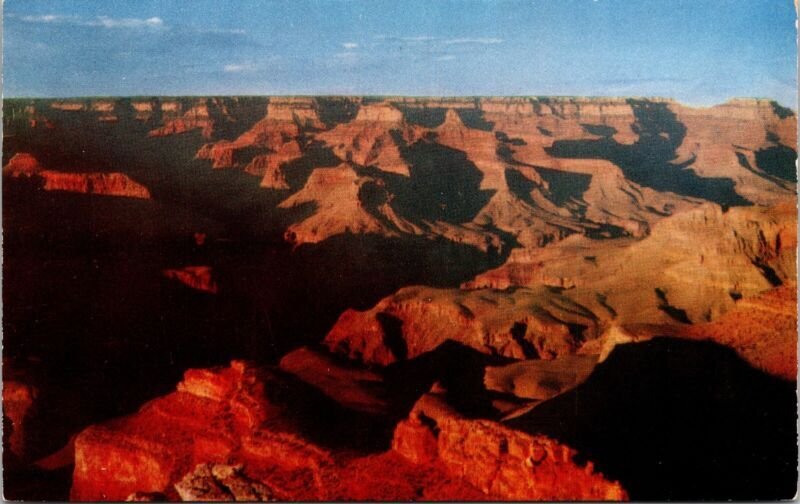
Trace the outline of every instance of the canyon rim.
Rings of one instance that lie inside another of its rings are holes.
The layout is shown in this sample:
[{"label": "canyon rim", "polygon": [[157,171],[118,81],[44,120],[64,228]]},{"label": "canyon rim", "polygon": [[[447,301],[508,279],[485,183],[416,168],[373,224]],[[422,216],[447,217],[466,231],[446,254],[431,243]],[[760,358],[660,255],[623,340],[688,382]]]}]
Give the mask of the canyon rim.
[{"label": "canyon rim", "polygon": [[427,501],[772,500],[793,498],[797,491],[797,135],[795,10],[788,1],[683,2],[564,1],[428,2],[305,1],[293,3],[241,0],[221,8],[212,2],[5,2],[2,188],[3,238],[3,490],[5,499],[66,501]]}]

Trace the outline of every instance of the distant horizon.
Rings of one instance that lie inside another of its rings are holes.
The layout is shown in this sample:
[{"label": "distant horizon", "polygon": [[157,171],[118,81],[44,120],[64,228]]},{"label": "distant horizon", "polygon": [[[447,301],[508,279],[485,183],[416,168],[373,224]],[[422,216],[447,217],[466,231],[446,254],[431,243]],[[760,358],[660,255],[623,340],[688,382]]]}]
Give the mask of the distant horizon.
[{"label": "distant horizon", "polygon": [[288,3],[270,0],[237,0],[223,5],[213,1],[131,0],[6,0],[4,4],[4,97],[37,98],[160,96],[546,96],[669,97],[687,105],[707,107],[740,97],[762,97],[797,111],[797,52],[796,13],[792,0],[671,0],[660,2],[631,2],[627,0],[456,0],[391,2],[387,0],[306,0]]},{"label": "distant horizon", "polygon": [[709,104],[701,104],[693,103],[667,96],[609,95],[565,95],[553,94],[549,95],[533,94],[509,95],[433,95],[361,94],[212,94],[161,94],[58,96],[2,96],[3,100],[91,100],[114,99],[181,98],[376,98],[383,99],[402,98],[425,99],[463,100],[487,98],[511,98],[534,99],[542,98],[565,99],[587,99],[592,100],[615,99],[626,99],[656,101],[670,101],[694,108],[708,108],[724,105],[732,101],[745,100],[767,101],[789,109],[796,113],[797,109],[786,105],[770,97],[746,96],[732,96],[722,101]]}]

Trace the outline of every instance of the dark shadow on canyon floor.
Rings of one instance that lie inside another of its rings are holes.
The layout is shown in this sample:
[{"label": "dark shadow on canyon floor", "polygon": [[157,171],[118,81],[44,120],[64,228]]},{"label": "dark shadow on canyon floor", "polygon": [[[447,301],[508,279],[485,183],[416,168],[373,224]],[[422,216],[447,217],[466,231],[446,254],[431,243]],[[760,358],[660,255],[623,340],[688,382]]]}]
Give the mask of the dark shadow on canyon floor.
[{"label": "dark shadow on canyon floor", "polygon": [[600,364],[587,381],[575,389],[540,405],[531,412],[509,423],[513,427],[554,437],[574,447],[608,477],[619,480],[634,500],[713,500],[790,499],[795,495],[797,478],[796,396],[795,385],[751,368],[731,350],[711,343],[659,338],[648,342],[618,346],[604,363]]},{"label": "dark shadow on canyon floor", "polygon": [[544,149],[552,156],[566,158],[605,159],[619,166],[627,178],[643,186],[660,191],[667,191],[686,196],[702,198],[727,207],[749,205],[750,202],[735,192],[733,179],[700,177],[692,170],[690,164],[675,164],[676,150],[681,144],[686,134],[686,128],[665,103],[658,103],[641,100],[629,100],[636,118],[633,130],[640,135],[633,145],[620,144],[610,137],[592,140],[556,140],[551,147]]},{"label": "dark shadow on canyon floor", "polygon": [[[147,200],[40,191],[32,183],[15,179],[3,185],[4,253],[4,357],[9,362],[34,362],[47,381],[42,385],[41,402],[61,419],[37,444],[36,456],[54,452],[85,425],[135,411],[143,402],[172,390],[185,369],[225,364],[234,357],[272,363],[292,348],[320,341],[345,308],[366,309],[403,286],[421,283],[450,288],[502,263],[504,258],[495,250],[487,255],[474,247],[418,237],[392,238],[348,234],[293,249],[282,238],[286,223],[298,210],[275,209],[288,192],[259,188],[260,178],[235,170],[213,170],[208,161],[193,159],[204,140],[198,131],[165,137],[147,137],[153,124],[134,119],[131,111],[123,106],[118,123],[99,123],[96,115],[47,110],[59,128],[39,128],[4,142],[4,161],[16,152],[31,152],[45,167],[63,171],[123,172],[150,189],[153,199]],[[220,291],[215,295],[199,292],[163,277],[162,270],[194,265],[210,266]],[[328,151],[311,144],[305,155],[291,166],[290,186],[302,186],[313,166],[339,163]],[[357,103],[333,99],[323,105],[325,120],[336,122],[356,113]],[[451,195],[452,209],[431,209],[457,219],[470,211]],[[225,126],[228,138],[240,134],[245,123]],[[415,172],[424,179],[433,179],[430,165]],[[473,173],[467,185],[476,191],[481,178]],[[263,116],[265,101],[248,104]],[[204,245],[195,243],[194,233],[206,234]]]}]

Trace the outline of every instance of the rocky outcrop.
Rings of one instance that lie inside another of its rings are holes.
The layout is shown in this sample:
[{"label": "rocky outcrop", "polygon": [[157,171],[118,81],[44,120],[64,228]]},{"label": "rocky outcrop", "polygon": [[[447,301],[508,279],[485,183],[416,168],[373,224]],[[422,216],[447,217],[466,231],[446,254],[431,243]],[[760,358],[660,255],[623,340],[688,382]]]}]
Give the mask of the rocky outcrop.
[{"label": "rocky outcrop", "polygon": [[409,172],[408,163],[402,158],[395,134],[399,135],[407,143],[411,143],[419,137],[419,131],[405,123],[402,112],[388,103],[361,105],[355,120],[340,124],[330,130],[315,135],[316,139],[329,145],[340,159],[363,166],[374,166],[385,172],[408,176]]},{"label": "rocky outcrop", "polygon": [[332,351],[366,363],[384,365],[400,360],[411,359],[433,350],[450,339],[484,353],[520,359],[535,357],[549,359],[574,353],[583,341],[597,336],[597,321],[592,313],[548,288],[520,289],[510,292],[500,292],[488,289],[470,291],[421,287],[407,287],[384,299],[369,311],[346,310],[324,339],[324,344]]},{"label": "rocky outcrop", "polygon": [[[428,406],[397,427],[393,451],[363,454],[349,450],[331,450],[312,443],[299,431],[288,405],[297,403],[299,389],[282,373],[266,368],[257,369],[236,361],[228,368],[187,371],[176,392],[145,404],[136,414],[85,429],[75,440],[75,464],[71,500],[338,500],[395,500],[576,499],[625,498],[623,489],[592,472],[591,466],[581,467],[571,461],[575,452],[543,437],[531,437],[490,422],[464,420],[453,414],[446,418],[435,416]],[[416,421],[424,416],[437,419],[437,434]],[[303,394],[304,401],[313,401],[312,395]],[[331,407],[320,405],[328,415]],[[310,412],[294,412],[302,417]]]},{"label": "rocky outcrop", "polygon": [[27,426],[33,413],[38,392],[35,386],[18,380],[4,379],[2,396],[3,416],[9,423],[4,426],[4,439],[7,439],[8,445],[4,448],[11,452],[18,460],[25,460],[28,456],[27,449],[29,432]]},{"label": "rocky outcrop", "polygon": [[734,180],[736,192],[756,204],[771,205],[793,195],[797,189],[792,181],[773,176],[759,165],[755,154],[760,150],[775,146],[796,146],[796,117],[792,114],[777,114],[775,103],[767,100],[745,99],[734,99],[724,104],[706,108],[692,108],[676,104],[671,105],[678,119],[686,128],[686,135],[677,152],[679,161],[692,160],[691,168],[702,177],[724,177]]},{"label": "rocky outcrop", "polygon": [[156,137],[183,134],[193,130],[200,129],[203,137],[209,139],[213,136],[215,123],[208,102],[196,104],[184,112],[180,117],[167,121],[164,125],[149,132],[150,137]]},{"label": "rocky outcrop", "polygon": [[[276,393],[264,390],[266,378],[239,361],[228,368],[187,371],[176,392],[146,404],[134,415],[105,424],[91,427],[79,434],[75,442],[75,465],[71,498],[75,500],[121,500],[135,492],[160,492],[172,498],[177,497],[174,485],[200,464],[225,463],[233,459],[258,458],[269,460],[277,445],[295,442],[288,433],[285,439],[276,434],[267,440],[253,438],[254,430],[270,417],[280,416],[281,405],[269,399]],[[276,460],[281,464],[287,461]],[[234,455],[244,452],[243,456]]]},{"label": "rocky outcrop", "polygon": [[13,155],[6,165],[3,168],[3,175],[12,178],[18,178],[22,177],[29,178],[38,175],[43,169],[43,168],[35,157],[28,153],[20,152]]},{"label": "rocky outcrop", "polygon": [[484,420],[467,420],[454,413],[433,394],[423,397],[411,412],[409,419],[397,425],[392,443],[393,449],[414,463],[428,465],[441,464],[447,473],[467,481],[484,492],[488,497],[499,500],[555,501],[564,500],[627,500],[626,492],[619,483],[610,481],[595,471],[591,462],[583,466],[574,461],[576,451],[545,436],[533,436],[510,429],[498,423]]},{"label": "rocky outcrop", "polygon": [[399,227],[409,226],[395,217],[391,208],[385,203],[371,210],[361,199],[366,186],[379,193],[383,190],[380,181],[372,178],[359,176],[350,165],[344,163],[332,168],[318,168],[313,171],[302,189],[279,204],[279,208],[291,208],[306,204],[314,204],[315,212],[303,221],[290,225],[285,234],[287,241],[297,244],[308,243],[317,243],[335,235],[346,233],[357,234],[380,234],[384,236],[398,236]]},{"label": "rocky outcrop", "polygon": [[213,272],[211,267],[207,266],[187,266],[179,269],[167,269],[163,271],[163,275],[167,278],[176,280],[193,289],[203,292],[214,294],[218,293],[218,286],[213,277]]},{"label": "rocky outcrop", "polygon": [[739,300],[733,309],[712,322],[685,327],[673,332],[675,336],[713,341],[734,349],[740,356],[754,367],[790,381],[795,380],[797,375],[797,291],[795,285],[788,285],[769,290],[757,296]]},{"label": "rocky outcrop", "polygon": [[144,199],[151,199],[149,190],[126,175],[121,173],[72,173],[43,170],[37,174],[43,179],[43,189],[47,191],[62,191],[83,193]]},{"label": "rocky outcrop", "polygon": [[15,178],[31,178],[37,181],[45,191],[61,191],[145,199],[151,199],[150,191],[145,187],[124,174],[113,172],[109,173],[93,172],[86,173],[76,172],[64,172],[46,169],[42,167],[34,156],[26,153],[16,153],[3,168],[4,176]]},{"label": "rocky outcrop", "polygon": [[554,245],[540,249],[515,249],[504,266],[479,276],[465,287],[496,288],[543,285],[567,289],[562,294],[587,308],[601,319],[621,323],[687,323],[713,320],[734,307],[736,298],[753,296],[776,285],[794,281],[795,273],[796,214],[793,202],[773,208],[741,207],[724,211],[712,203],[665,219],[654,225],[649,236],[640,240],[629,238],[599,241],[580,236],[572,236]]},{"label": "rocky outcrop", "polygon": [[233,141],[224,140],[204,145],[196,154],[196,158],[211,160],[213,168],[241,168],[246,172],[262,178],[261,187],[273,189],[289,189],[283,169],[284,165],[303,156],[301,132],[324,127],[318,117],[314,102],[308,98],[271,98],[267,109],[266,116]]},{"label": "rocky outcrop", "polygon": [[260,502],[277,500],[275,492],[262,483],[253,480],[242,474],[242,467],[222,464],[200,464],[191,472],[186,475],[174,486],[182,501],[194,502],[199,501],[233,501]]},{"label": "rocky outcrop", "polygon": [[504,189],[508,187],[504,175],[507,164],[498,155],[498,140],[494,132],[466,127],[454,109],[449,109],[446,113],[444,123],[434,130],[436,134],[436,141],[443,145],[465,152],[468,158],[482,173],[480,189]]},{"label": "rocky outcrop", "polygon": [[296,377],[300,380],[314,387],[334,401],[348,409],[375,414],[386,414],[389,407],[381,376],[375,372],[339,362],[331,355],[304,347],[288,353],[281,358],[279,365],[280,369]]}]

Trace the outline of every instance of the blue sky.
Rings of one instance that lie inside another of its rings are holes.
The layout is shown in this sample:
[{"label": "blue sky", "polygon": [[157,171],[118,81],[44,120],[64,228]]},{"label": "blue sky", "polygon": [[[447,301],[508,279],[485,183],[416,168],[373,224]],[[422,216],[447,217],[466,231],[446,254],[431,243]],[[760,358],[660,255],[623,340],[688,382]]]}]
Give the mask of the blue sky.
[{"label": "blue sky", "polygon": [[4,4],[4,95],[13,96],[276,94],[528,95],[669,96],[693,104],[714,104],[735,96],[769,97],[796,109],[796,50],[795,13],[792,0],[430,0],[389,2],[378,0],[217,1],[153,0],[6,0]]}]

